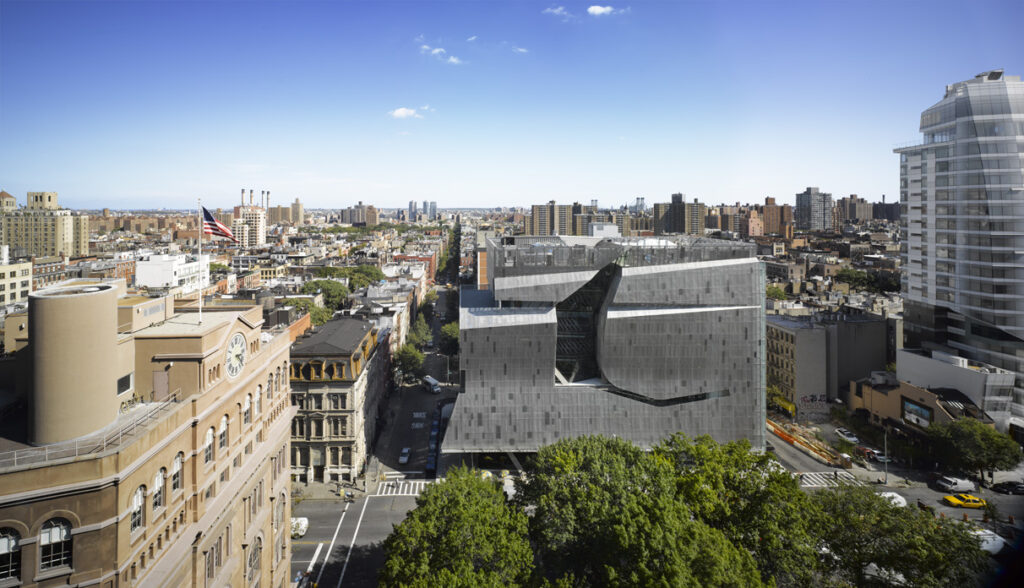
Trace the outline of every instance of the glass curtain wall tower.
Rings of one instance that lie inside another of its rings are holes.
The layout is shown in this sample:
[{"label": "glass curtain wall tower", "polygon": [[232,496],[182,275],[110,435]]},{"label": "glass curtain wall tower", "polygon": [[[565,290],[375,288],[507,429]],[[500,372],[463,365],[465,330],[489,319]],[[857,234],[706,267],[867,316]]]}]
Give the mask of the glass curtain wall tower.
[{"label": "glass curtain wall tower", "polygon": [[921,114],[922,143],[894,150],[900,157],[902,256],[902,291],[905,302],[905,333],[907,346],[941,350],[1016,372],[1016,384],[1013,390],[987,391],[983,408],[993,417],[999,430],[1008,430],[1019,440],[1024,439],[1024,179],[1021,172],[1024,149],[1024,85],[1018,76],[1006,76],[1002,70],[994,70],[946,87],[944,98]]}]

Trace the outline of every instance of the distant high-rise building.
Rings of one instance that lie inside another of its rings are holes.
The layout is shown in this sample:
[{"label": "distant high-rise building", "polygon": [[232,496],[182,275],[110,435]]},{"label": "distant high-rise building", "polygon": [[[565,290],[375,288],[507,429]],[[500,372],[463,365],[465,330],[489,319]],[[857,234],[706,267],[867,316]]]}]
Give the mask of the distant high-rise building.
[{"label": "distant high-rise building", "polygon": [[[267,223],[266,218],[266,210],[258,206],[247,205],[235,207],[234,216],[231,225],[236,238],[240,246],[247,248],[259,247],[266,244]],[[244,237],[239,235],[234,229],[240,225],[247,227]],[[298,204],[301,216],[301,204]],[[294,203],[292,207],[294,212]]]},{"label": "distant high-rise building", "polygon": [[903,207],[901,230],[906,237],[902,254],[905,346],[937,349],[1016,373],[1014,390],[986,395],[980,406],[994,419],[996,426],[1024,442],[1024,285],[1021,281],[1020,251],[1024,251],[1024,171],[1019,153],[1024,141],[1024,85],[1018,76],[1005,76],[1003,70],[992,70],[969,80],[947,85],[943,99],[923,112],[920,119],[921,144],[894,150],[900,157],[900,201]]},{"label": "distant high-rise building", "polygon": [[268,211],[268,222],[272,225],[291,223],[291,206],[284,206],[278,205],[271,207]]},{"label": "distant high-rise building", "polygon": [[872,203],[868,202],[854,194],[848,197],[839,199],[836,204],[837,218],[840,224],[847,222],[852,222],[859,223],[868,221],[873,219],[873,210]]},{"label": "distant high-rise building", "polygon": [[297,197],[291,205],[291,222],[296,225],[301,225],[305,224],[305,218],[304,207]]},{"label": "distant high-rise building", "polygon": [[417,219],[417,203],[414,201],[410,201],[408,207],[408,216],[407,220],[410,222],[415,222]]},{"label": "distant high-rise building", "polygon": [[681,193],[671,194],[671,202],[666,204],[656,203],[654,207],[653,229],[655,234],[682,234],[703,235],[706,221],[707,211],[706,206],[694,199],[692,203],[685,202],[685,195]]},{"label": "distant high-rise building", "polygon": [[796,229],[807,231],[833,231],[833,206],[831,194],[820,192],[817,187],[808,187],[805,191],[796,195],[796,207],[795,211]]},{"label": "distant high-rise building", "polygon": [[431,220],[435,220],[438,218],[437,209],[437,205],[436,201],[430,201],[429,204],[429,211],[428,215]]},{"label": "distant high-rise building", "polygon": [[56,256],[79,257],[89,255],[89,217],[60,207],[58,203],[56,192],[28,192],[27,197],[27,206],[21,209],[14,209],[9,195],[0,202],[3,207],[0,211],[0,244],[8,245],[13,256]]},{"label": "distant high-rise building", "polygon": [[883,194],[881,203],[875,203],[872,205],[873,211],[873,219],[893,221],[900,221],[900,205],[898,202],[888,203],[885,202],[885,195]]},{"label": "distant high-rise building", "polygon": [[763,228],[765,234],[784,234],[784,226],[793,224],[793,210],[792,206],[787,204],[783,205],[776,204],[775,198],[770,197],[766,197],[762,211]]},{"label": "distant high-rise building", "polygon": [[542,205],[532,205],[531,214],[526,225],[528,235],[572,235],[585,236],[587,232],[587,226],[591,219],[582,217],[581,215],[590,215],[597,211],[591,206],[583,205],[577,202],[571,205],[557,205],[554,200]]}]

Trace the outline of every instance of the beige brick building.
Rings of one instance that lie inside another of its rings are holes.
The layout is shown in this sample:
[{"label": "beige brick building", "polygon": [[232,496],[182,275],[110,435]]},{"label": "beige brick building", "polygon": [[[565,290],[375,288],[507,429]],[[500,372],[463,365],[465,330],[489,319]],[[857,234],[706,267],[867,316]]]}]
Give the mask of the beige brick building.
[{"label": "beige brick building", "polygon": [[28,192],[27,197],[27,206],[21,209],[13,210],[6,208],[0,217],[0,244],[10,245],[12,255],[23,256],[61,256],[76,257],[88,255],[89,217],[59,207],[56,192]]},{"label": "beige brick building", "polygon": [[31,294],[28,318],[28,346],[19,352],[20,383],[27,408],[0,421],[0,586],[256,586],[277,588],[289,584],[290,493],[288,439],[293,410],[288,399],[289,338],[287,332],[265,332],[259,306],[220,306],[198,313],[175,308],[173,299],[127,295],[122,280],[71,280]]}]

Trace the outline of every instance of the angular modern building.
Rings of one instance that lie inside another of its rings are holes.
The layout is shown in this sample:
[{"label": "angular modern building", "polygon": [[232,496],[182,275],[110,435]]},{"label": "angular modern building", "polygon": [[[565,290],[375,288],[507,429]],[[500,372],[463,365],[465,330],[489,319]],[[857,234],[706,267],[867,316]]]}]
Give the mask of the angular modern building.
[{"label": "angular modern building", "polygon": [[457,399],[442,445],[443,453],[532,451],[561,439],[587,434],[617,435],[647,447],[678,431],[693,436],[707,434],[722,442],[746,438],[756,447],[764,446],[765,392],[765,356],[764,271],[752,245],[692,237],[629,239],[555,237],[510,237],[488,240],[490,290],[463,291],[460,315],[460,375],[464,391]]},{"label": "angular modern building", "polygon": [[1014,391],[986,394],[980,407],[994,419],[997,427],[1024,442],[1024,259],[1024,183],[1021,154],[1024,150],[1024,85],[1018,76],[1006,76],[1002,70],[992,70],[965,81],[946,86],[943,98],[920,115],[921,143],[894,150],[900,157],[901,228],[905,238],[902,256],[906,346],[939,350],[1017,373]]}]

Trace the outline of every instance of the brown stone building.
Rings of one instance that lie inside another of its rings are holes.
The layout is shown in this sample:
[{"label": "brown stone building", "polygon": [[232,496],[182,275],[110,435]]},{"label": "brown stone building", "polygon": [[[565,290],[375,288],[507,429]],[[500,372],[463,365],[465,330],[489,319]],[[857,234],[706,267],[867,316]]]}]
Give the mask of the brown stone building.
[{"label": "brown stone building", "polygon": [[255,306],[222,306],[198,312],[175,309],[173,299],[126,295],[123,280],[70,280],[30,295],[27,344],[18,355],[25,409],[0,421],[0,586],[257,586],[277,588],[290,582],[288,429],[294,412],[288,399],[289,338],[286,330],[263,331],[261,309]]}]

